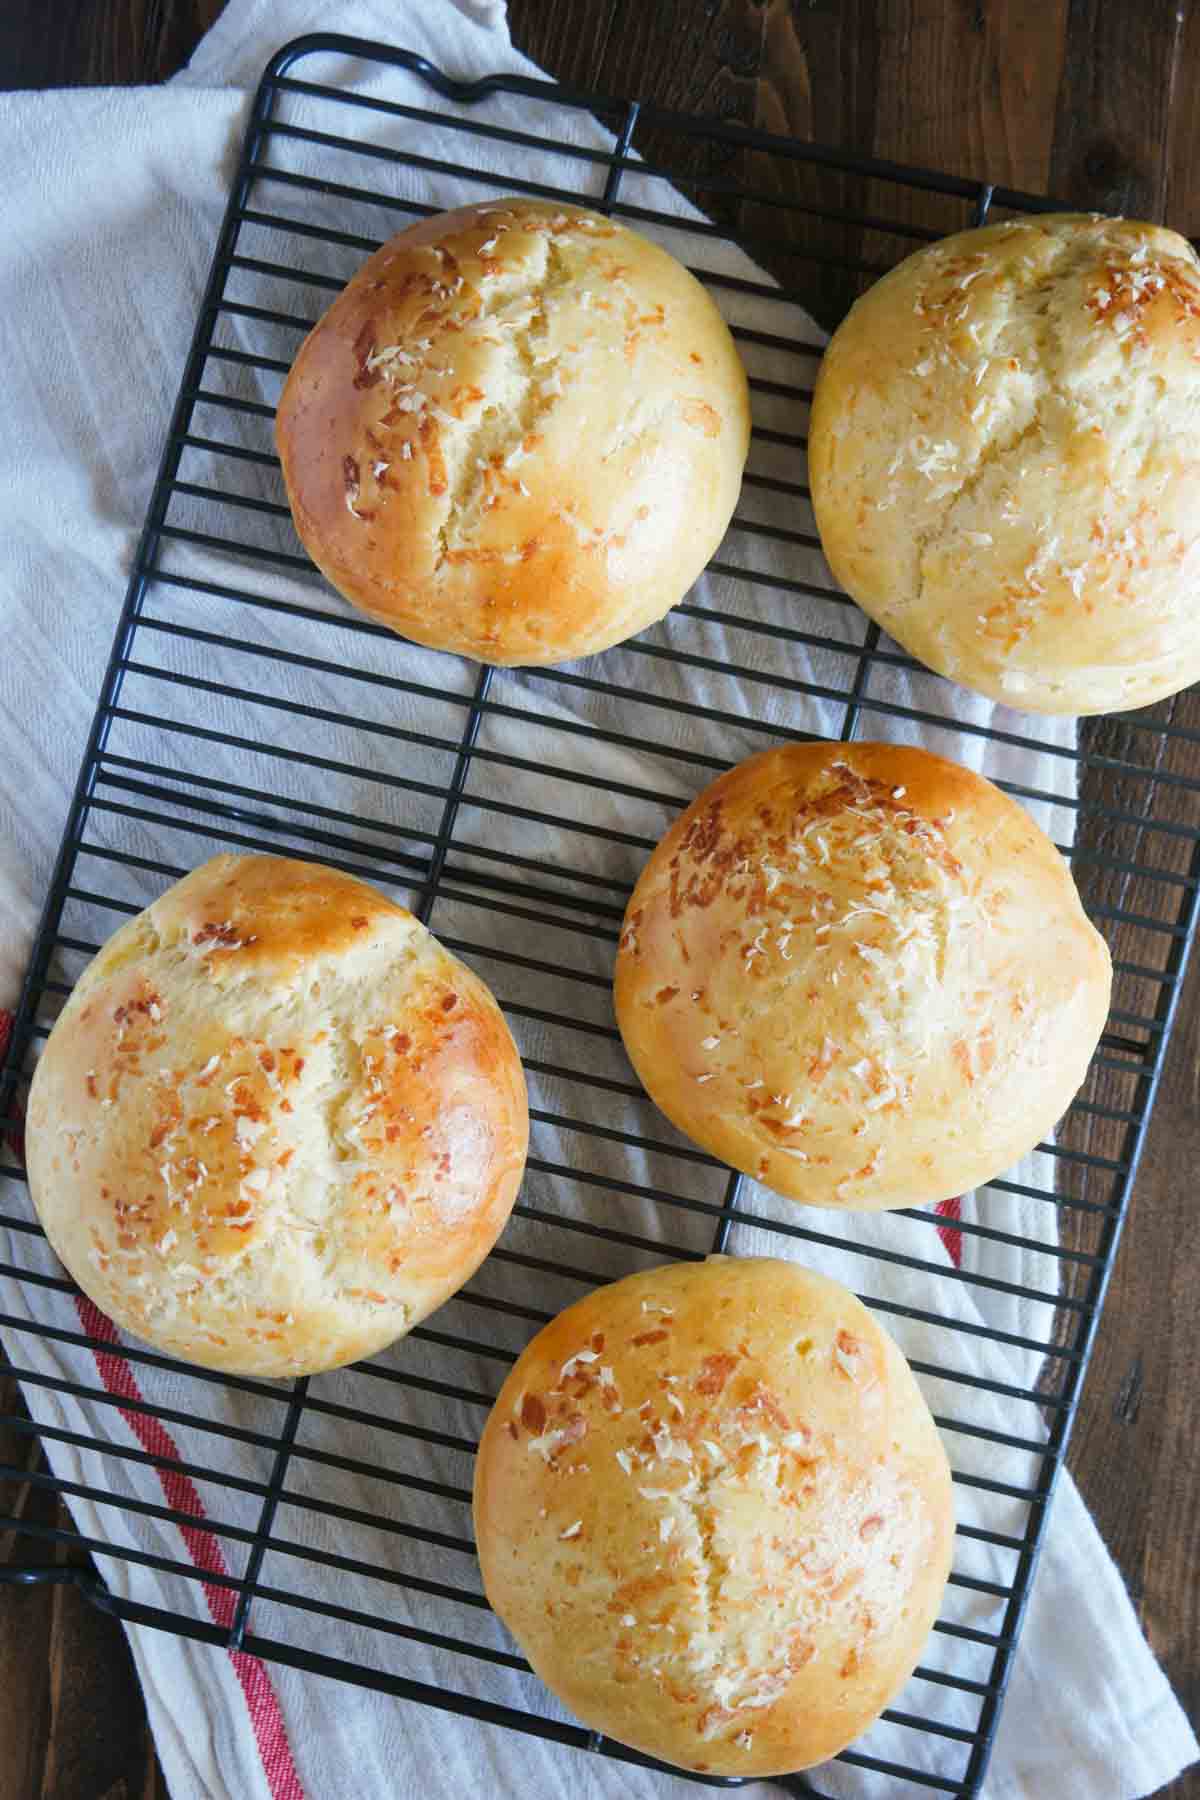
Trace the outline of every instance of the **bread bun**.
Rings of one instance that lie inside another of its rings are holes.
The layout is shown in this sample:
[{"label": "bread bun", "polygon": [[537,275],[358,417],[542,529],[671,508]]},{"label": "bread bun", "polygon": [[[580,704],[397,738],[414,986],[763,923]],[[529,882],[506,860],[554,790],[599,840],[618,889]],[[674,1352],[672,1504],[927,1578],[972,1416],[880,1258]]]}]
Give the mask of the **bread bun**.
[{"label": "bread bun", "polygon": [[349,601],[410,639],[495,664],[552,664],[606,649],[663,616],[696,580],[726,529],[738,495],[749,439],[748,383],[727,327],[702,286],[669,253],[617,223],[579,207],[508,198],[435,216],[402,232],[370,258],[301,346],[280,401],[275,432],[296,528],[314,562]]},{"label": "bread bun", "polygon": [[933,1421],[903,1355],[860,1303],[842,1286],[785,1261],[715,1258],[654,1268],[598,1290],[554,1319],[526,1348],[506,1380],[481,1439],[475,1478],[475,1531],[487,1596],[542,1679],[587,1726],[698,1774],[764,1776],[805,1768],[836,1753],[866,1728],[908,1679],[936,1615],[951,1561],[953,1518],[950,1472]]},{"label": "bread bun", "polygon": [[1184,238],[1159,226],[1092,216],[1050,215],[960,233],[916,252],[859,300],[833,338],[820,369],[811,416],[808,469],[821,541],[833,573],[858,603],[912,654],[935,670],[999,701],[1038,713],[1091,713],[1143,706],[1200,677],[1200,610],[1194,600],[1200,553],[1200,262]]},{"label": "bread bun", "polygon": [[443,1302],[476,1270],[508,1218],[521,1177],[527,1142],[527,1105],[521,1063],[492,994],[406,911],[363,882],[326,867],[275,857],[221,855],[194,871],[116,933],[83,973],[49,1037],[34,1075],[26,1120],[29,1189],[50,1243],[80,1287],[122,1327],[170,1354],[231,1373],[286,1377],[323,1370],[379,1351]]},{"label": "bread bun", "polygon": [[717,780],[685,811],[654,851],[630,898],[615,966],[615,1011],[628,1054],[649,1094],[672,1122],[707,1150],[779,1192],[813,1205],[876,1209],[937,1202],[991,1179],[1032,1148],[1057,1120],[1081,1083],[1106,1018],[1112,976],[1108,948],[1085,916],[1064,859],[1020,806],[968,769],[916,748],[832,743],[785,747],[754,756]]}]

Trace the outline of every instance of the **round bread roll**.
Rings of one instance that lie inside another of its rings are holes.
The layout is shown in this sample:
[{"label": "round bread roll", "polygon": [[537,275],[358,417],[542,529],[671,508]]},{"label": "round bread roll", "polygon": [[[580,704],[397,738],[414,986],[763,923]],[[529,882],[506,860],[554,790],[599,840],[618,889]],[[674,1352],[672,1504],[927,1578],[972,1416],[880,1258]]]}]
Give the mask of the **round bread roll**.
[{"label": "round bread roll", "polygon": [[527,1143],[527,1102],[520,1060],[492,994],[406,911],[363,882],[325,867],[277,857],[220,855],[194,871],[116,933],[83,973],[48,1039],[34,1076],[26,1117],[30,1192],[51,1245],[81,1289],[121,1326],[171,1355],[227,1372],[274,1377],[313,1373],[372,1354],[403,1334],[456,1291],[482,1261],[507,1220],[521,1179]]},{"label": "round bread roll", "polygon": [[954,1528],[950,1473],[932,1418],[901,1352],[855,1297],[837,1283],[780,1260],[715,1258],[654,1268],[598,1290],[554,1319],[528,1346],[505,1381],[481,1440],[474,1482],[475,1531],[487,1596],[541,1678],[586,1725],[672,1764],[710,1775],[766,1776],[805,1768],[838,1752],[870,1724],[909,1678],[937,1612],[949,1569]]},{"label": "round bread roll", "polygon": [[314,562],[349,601],[410,639],[494,664],[552,664],[605,649],[662,617],[697,579],[726,529],[739,492],[749,441],[749,387],[728,329],[702,286],[669,253],[619,224],[584,209],[536,200],[506,199],[434,216],[399,234],[370,258],[301,346],[278,405],[276,436],[296,528]]},{"label": "round bread roll", "polygon": [[1159,226],[1092,216],[1050,215],[960,233],[916,252],[857,302],[824,353],[811,414],[809,472],[820,537],[833,573],[858,603],[912,654],[934,669],[1000,702],[1039,713],[1092,713],[1143,706],[1200,677],[1200,610],[1195,599],[1200,539],[1200,263],[1184,238]]},{"label": "round bread roll", "polygon": [[968,769],[917,748],[831,743],[777,748],[749,759],[717,780],[686,810],[654,851],[629,901],[615,967],[615,1011],[628,1053],[648,1093],[672,1122],[707,1150],[783,1194],[812,1205],[878,1210],[941,1201],[991,1179],[1033,1147],[1059,1117],[1082,1082],[1105,1021],[1112,978],[1108,949],[1085,915],[1067,865],[1022,807]]}]

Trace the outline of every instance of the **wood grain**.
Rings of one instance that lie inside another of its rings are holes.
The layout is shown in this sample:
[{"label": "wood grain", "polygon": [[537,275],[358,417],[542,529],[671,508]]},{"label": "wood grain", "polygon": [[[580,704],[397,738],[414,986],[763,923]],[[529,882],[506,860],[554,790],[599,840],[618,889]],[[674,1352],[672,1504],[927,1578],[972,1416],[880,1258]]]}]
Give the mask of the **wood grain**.
[{"label": "wood grain", "polygon": [[509,0],[509,24],[514,43],[565,84],[619,97],[652,97],[657,104],[681,111],[698,111],[746,120],[753,116],[753,84],[760,70],[764,10],[758,0],[617,0],[599,6],[595,0]]},{"label": "wood grain", "polygon": [[1177,228],[1192,238],[1200,237],[1200,78],[1200,7],[1193,5],[1185,9],[1178,41],[1176,67],[1167,131],[1165,216]]},{"label": "wood grain", "polygon": [[1195,1416],[1198,1337],[1195,1297],[1200,1287],[1200,1239],[1196,1234],[1193,1172],[1200,1154],[1197,1069],[1200,1056],[1200,960],[1189,973],[1134,1196],[1080,1408],[1070,1461],[1099,1525],[1138,1604],[1147,1635],[1191,1716],[1200,1716],[1200,1600],[1196,1582],[1200,1545]]},{"label": "wood grain", "polygon": [[198,39],[222,11],[224,0],[53,0],[5,0],[0,10],[0,86],[10,88],[124,84],[162,81],[186,62]]},{"label": "wood grain", "polygon": [[1102,0],[1071,0],[1068,54],[1058,95],[1049,187],[1080,206],[1157,219],[1165,217],[1170,113],[1179,89],[1182,9],[1175,5],[1105,5]]},{"label": "wood grain", "polygon": [[[1036,192],[1045,190],[1056,94],[1063,78],[1066,53],[1067,0],[1017,0],[1012,4],[941,4],[939,0],[891,0],[882,10],[874,139],[877,154]],[[913,74],[920,70],[918,99]]]},{"label": "wood grain", "polygon": [[[1200,1030],[1200,965],[1194,965],[1186,983],[1122,1243],[1076,1422],[1070,1464],[1135,1598],[1146,1633],[1193,1719],[1200,1713],[1200,1616],[1195,1579],[1200,1542],[1200,1462],[1195,1433],[1195,1369],[1200,1340],[1194,1297],[1200,1277],[1200,1244],[1193,1229],[1189,1171],[1200,1142],[1196,1110],[1197,1037]],[[1096,0],[1074,0],[1046,186],[1075,205],[1164,219],[1192,232],[1200,219],[1194,127],[1200,35],[1193,12],[1186,35],[1184,11],[1176,6],[1105,7]],[[1120,722],[1102,721],[1088,727],[1087,741],[1098,753],[1124,753]],[[1180,696],[1164,709],[1176,722],[1196,725],[1200,717],[1195,693]],[[1169,766],[1197,774],[1200,761],[1191,746],[1173,756]],[[1200,1794],[1200,1775],[1192,1771],[1171,1789],[1180,1799]],[[1169,846],[1155,843],[1154,860],[1170,864]],[[1124,905],[1139,903],[1126,889]]]},{"label": "wood grain", "polygon": [[[862,153],[1057,195],[1070,204],[1158,216],[1200,235],[1200,11],[1165,0],[611,0],[509,0],[513,41],[564,83],[763,127]],[[1200,963],[1190,973],[1068,1460],[1140,1607],[1147,1634],[1192,1713],[1200,1709],[1200,1437],[1195,1428],[1200,1236],[1194,1229],[1191,1173],[1200,1163]],[[0,1593],[0,1800],[164,1800],[121,1630],[69,1588]],[[775,237],[774,272],[798,282],[816,315],[832,324],[865,280],[860,265],[895,258],[897,241],[823,214],[870,209],[873,188],[859,177],[796,169],[783,176],[752,155],[642,131],[634,141],[644,155],[666,162],[731,231]],[[220,9],[220,0],[6,0],[0,11],[0,87],[160,80],[175,70]],[[19,1472],[37,1467],[32,1440],[10,1432],[0,1454],[19,1475],[6,1485],[6,1510],[50,1519],[54,1502]],[[1090,817],[1083,824],[1084,847],[1144,856],[1143,834]],[[912,226],[946,229],[963,222],[963,207],[914,193],[906,217]],[[1138,752],[1128,726],[1108,720],[1087,728],[1090,749],[1111,756]],[[703,184],[728,178],[769,182],[771,206],[723,199]],[[1128,905],[1154,903],[1131,877],[1090,876],[1104,897]],[[1111,1153],[1114,1130],[1100,1123],[1073,1129],[1072,1144]],[[1128,1078],[1101,1076],[1092,1097],[1113,1106],[1129,1104]],[[1145,787],[1107,776],[1104,797],[1144,808]],[[1175,721],[1200,725],[1200,695],[1167,704]],[[1200,1800],[1200,1771],[1173,1783],[1169,1800]],[[1072,1192],[1106,1198],[1104,1177],[1074,1173]],[[1198,767],[1195,749],[1158,750],[1175,770]],[[0,1558],[43,1553],[40,1545],[0,1539]],[[1067,1233],[1082,1245],[1093,1228],[1067,1214]],[[1168,867],[1179,846],[1152,846]]]},{"label": "wood grain", "polygon": [[[2,1588],[0,1596],[0,1800],[167,1800],[166,1789],[152,1744],[133,1661],[121,1627],[72,1585]],[[6,1425],[0,1429],[0,1459],[6,1467],[27,1470],[34,1479],[5,1478],[3,1512],[30,1524],[71,1528],[66,1506],[35,1477],[46,1468],[37,1439]],[[88,1568],[83,1553],[8,1530],[0,1540],[0,1563],[12,1567]],[[22,1411],[16,1381],[0,1377],[0,1410],[5,1416]]]}]

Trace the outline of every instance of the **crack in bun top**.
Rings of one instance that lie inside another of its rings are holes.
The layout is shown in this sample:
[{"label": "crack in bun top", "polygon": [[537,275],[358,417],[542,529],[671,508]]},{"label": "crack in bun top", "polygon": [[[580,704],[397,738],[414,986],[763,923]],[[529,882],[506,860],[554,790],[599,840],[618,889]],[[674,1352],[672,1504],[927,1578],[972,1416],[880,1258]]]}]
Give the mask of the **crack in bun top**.
[{"label": "crack in bun top", "polygon": [[845,1747],[887,1705],[911,1672],[938,1609],[954,1538],[950,1473],[933,1421],[902,1354],[845,1288],[791,1263],[714,1257],[704,1263],[658,1266],[596,1291],[549,1324],[524,1351],[504,1384],[483,1435],[476,1466],[474,1526],[487,1595],[542,1679],[590,1727],[699,1774],[755,1776],[806,1768]]},{"label": "crack in bun top", "polygon": [[118,931],[83,973],[48,1039],[34,1075],[26,1120],[30,1189],[49,1241],[83,1291],[120,1325],[173,1356],[230,1372],[281,1377],[313,1372],[372,1354],[411,1328],[474,1273],[508,1218],[523,1171],[529,1122],[522,1067],[502,1016],[486,986],[443,948],[411,914],[359,880],[323,866],[276,857],[222,855],[199,867]]},{"label": "crack in bun top", "polygon": [[1130,709],[1169,695],[1200,677],[1200,612],[1194,600],[1200,543],[1200,408],[1200,263],[1186,239],[1160,226],[1092,215],[1045,215],[960,233],[917,251],[860,298],[832,339],[819,370],[810,424],[809,473],[821,543],[836,578],[872,617],[927,666],[1003,703],[1029,711],[1072,714]]},{"label": "crack in bun top", "polygon": [[696,580],[726,529],[736,501],[749,442],[748,383],[728,329],[704,288],[667,252],[626,227],[579,207],[507,198],[432,217],[399,234],[369,259],[301,346],[279,404],[276,435],[296,528],[314,561],[347,599],[408,638],[495,664],[550,664],[606,649],[663,616]]},{"label": "crack in bun top", "polygon": [[707,1150],[778,1192],[813,1205],[868,1209],[933,1204],[991,1179],[1032,1148],[1059,1118],[1082,1081],[1106,1017],[1111,980],[1109,952],[1083,911],[1069,869],[1023,808],[974,772],[917,748],[862,743],[795,745],[754,756],[717,780],[683,813],[648,861],[628,904],[616,962],[614,1004],[627,1051],[650,1096],[673,1123]]}]

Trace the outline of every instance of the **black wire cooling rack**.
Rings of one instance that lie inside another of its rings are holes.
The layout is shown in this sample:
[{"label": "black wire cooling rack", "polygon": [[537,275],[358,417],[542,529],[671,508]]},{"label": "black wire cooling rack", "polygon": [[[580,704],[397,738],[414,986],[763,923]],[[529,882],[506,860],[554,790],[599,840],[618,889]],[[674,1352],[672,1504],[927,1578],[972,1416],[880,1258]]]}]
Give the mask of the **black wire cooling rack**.
[{"label": "black wire cooling rack", "polygon": [[[905,1339],[947,1437],[964,1517],[947,1607],[910,1689],[842,1765],[892,1780],[889,1792],[978,1793],[1158,1077],[1196,915],[1200,804],[1182,761],[1196,739],[1170,703],[1089,726],[1079,741],[1021,714],[989,718],[879,637],[818,565],[799,453],[819,346],[799,304],[832,321],[864,284],[926,237],[1048,201],[514,76],[461,84],[404,51],[322,35],[280,50],[258,89],[16,1023],[0,1096],[11,1143],[38,1046],[82,965],[107,934],[198,859],[225,845],[309,855],[364,874],[402,897],[484,973],[505,1003],[535,1088],[530,1176],[509,1232],[469,1288],[389,1354],[354,1370],[291,1385],[224,1379],[118,1342],[63,1278],[32,1218],[19,1165],[5,1163],[4,1338],[34,1417],[6,1423],[41,1436],[54,1468],[0,1467],[2,1479],[40,1482],[100,1524],[68,1530],[13,1512],[0,1526],[93,1550],[106,1577],[57,1563],[17,1578],[75,1580],[116,1616],[631,1761],[642,1761],[558,1713],[485,1608],[469,1539],[469,1460],[490,1396],[528,1335],[587,1285],[666,1255],[701,1256],[757,1229],[802,1255],[836,1249],[853,1259],[858,1290]],[[962,1267],[946,1262],[933,1239],[945,1218],[915,1209],[870,1236],[863,1221],[761,1206],[736,1178],[672,1135],[630,1080],[608,1009],[609,968],[625,893],[665,822],[714,773],[765,742],[808,736],[913,736],[986,767],[1065,836],[1085,901],[1115,952],[1114,1010],[1086,1086],[1034,1168],[995,1183],[962,1227]],[[506,190],[591,201],[689,254],[730,311],[752,376],[756,431],[742,504],[705,587],[635,644],[569,669],[492,673],[413,649],[339,604],[317,579],[292,536],[271,438],[273,401],[301,334],[366,253],[410,217]],[[131,1530],[138,1517],[195,1535],[201,1503],[207,1558],[148,1551]],[[987,1273],[987,1249],[1027,1252],[1034,1282]],[[136,1497],[123,1477],[138,1467],[158,1472],[164,1505]],[[990,1452],[1019,1453],[1024,1479],[998,1478]],[[397,1559],[351,1554],[386,1533]],[[729,259],[729,234],[761,267]],[[53,1343],[70,1375],[35,1353]]]}]

